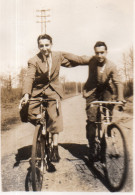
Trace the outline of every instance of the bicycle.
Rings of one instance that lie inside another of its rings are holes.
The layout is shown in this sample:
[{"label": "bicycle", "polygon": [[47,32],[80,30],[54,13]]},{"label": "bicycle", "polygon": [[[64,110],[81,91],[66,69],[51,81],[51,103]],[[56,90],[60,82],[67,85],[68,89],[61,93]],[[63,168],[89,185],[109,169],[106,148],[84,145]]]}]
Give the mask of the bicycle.
[{"label": "bicycle", "polygon": [[121,102],[107,101],[94,101],[90,103],[90,106],[97,106],[98,110],[98,118],[96,122],[95,122],[97,127],[96,130],[96,135],[95,140],[97,152],[98,159],[97,161],[101,162],[104,172],[106,178],[108,183],[108,185],[111,191],[119,191],[124,185],[126,181],[127,170],[128,168],[128,163],[127,150],[125,138],[123,133],[120,127],[114,122],[113,121],[113,116],[111,112],[107,106],[110,105],[114,105],[114,106],[118,105],[122,106],[123,105]]},{"label": "bicycle", "polygon": [[33,191],[41,191],[43,180],[43,175],[45,171],[45,168],[48,172],[51,161],[51,155],[53,144],[52,139],[52,135],[51,133],[47,131],[47,125],[46,111],[48,104],[49,101],[55,101],[56,103],[56,107],[58,110],[58,100],[52,99],[48,99],[40,98],[38,99],[31,99],[28,101],[40,102],[40,114],[37,115],[37,121],[34,134],[32,148],[31,162],[32,178],[32,185]]}]

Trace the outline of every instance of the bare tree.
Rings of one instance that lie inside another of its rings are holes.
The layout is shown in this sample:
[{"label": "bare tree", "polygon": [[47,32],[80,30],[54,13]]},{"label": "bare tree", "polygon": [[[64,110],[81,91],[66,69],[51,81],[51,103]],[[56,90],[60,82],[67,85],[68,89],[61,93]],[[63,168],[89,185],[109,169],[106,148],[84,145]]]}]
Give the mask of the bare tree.
[{"label": "bare tree", "polygon": [[1,83],[1,87],[7,89],[7,90],[11,90],[12,88],[12,78],[10,74],[8,75],[1,75],[0,78]]},{"label": "bare tree", "polygon": [[134,62],[133,55],[133,48],[130,48],[129,52],[127,53],[123,53],[123,57],[124,71],[126,79],[126,81],[132,81],[133,79],[133,66]]},{"label": "bare tree", "polygon": [[133,52],[133,48],[134,47],[130,48],[129,52],[125,53],[123,53],[123,58],[124,70],[126,81],[124,83],[124,95],[125,97],[129,97],[129,96],[133,95],[133,67],[134,63]]},{"label": "bare tree", "polygon": [[26,74],[26,68],[22,68],[20,71],[19,75],[18,73],[18,77],[19,85],[18,83],[19,86],[18,87],[22,89],[23,83],[24,78]]}]

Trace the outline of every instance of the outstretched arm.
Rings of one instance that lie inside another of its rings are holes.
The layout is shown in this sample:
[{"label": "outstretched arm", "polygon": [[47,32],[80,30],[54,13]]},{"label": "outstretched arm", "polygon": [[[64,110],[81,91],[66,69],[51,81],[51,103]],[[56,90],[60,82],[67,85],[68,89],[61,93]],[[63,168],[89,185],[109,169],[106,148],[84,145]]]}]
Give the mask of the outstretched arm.
[{"label": "outstretched arm", "polygon": [[[74,67],[80,65],[88,65],[91,58],[92,57],[86,56],[80,56],[72,54],[73,53],[62,52],[63,61],[64,63],[64,60],[69,62],[69,66],[66,67]],[[61,65],[64,66],[64,64]]]}]

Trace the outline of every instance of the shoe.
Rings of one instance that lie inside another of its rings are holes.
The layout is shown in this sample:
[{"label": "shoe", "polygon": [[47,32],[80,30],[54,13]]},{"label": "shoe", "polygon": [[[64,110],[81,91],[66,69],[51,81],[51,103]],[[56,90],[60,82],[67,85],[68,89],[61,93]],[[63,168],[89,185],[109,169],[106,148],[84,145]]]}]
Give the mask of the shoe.
[{"label": "shoe", "polygon": [[92,150],[89,149],[88,157],[90,165],[91,163],[92,165],[95,161],[95,157]]},{"label": "shoe", "polygon": [[60,160],[60,158],[58,150],[58,146],[54,146],[52,151],[51,158],[51,162],[59,162]]},{"label": "shoe", "polygon": [[88,156],[88,162],[90,166],[93,166],[95,161],[94,160],[94,159],[90,153]]},{"label": "shoe", "polygon": [[93,163],[98,161],[99,159],[99,150],[98,152],[99,148],[98,144],[99,146],[99,144],[95,142],[90,146],[89,147],[89,154],[88,155],[89,161]]},{"label": "shoe", "polygon": [[55,172],[56,170],[55,166],[50,162],[48,164],[47,171],[50,172]]}]

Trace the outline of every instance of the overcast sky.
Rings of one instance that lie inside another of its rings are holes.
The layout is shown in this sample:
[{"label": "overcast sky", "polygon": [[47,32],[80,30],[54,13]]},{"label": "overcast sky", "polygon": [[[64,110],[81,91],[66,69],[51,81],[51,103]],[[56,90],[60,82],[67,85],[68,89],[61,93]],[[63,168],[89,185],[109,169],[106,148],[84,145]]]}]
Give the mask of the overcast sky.
[{"label": "overcast sky", "polygon": [[[79,55],[94,55],[93,48],[96,41],[105,41],[108,47],[108,57],[120,66],[122,63],[122,53],[128,51],[133,44],[133,0],[0,0],[1,6],[0,14],[1,32],[1,64],[2,66],[1,73],[6,72],[18,73],[21,67],[26,67],[28,59],[34,56],[38,52],[36,39],[41,32],[41,25],[35,21],[40,20],[36,16],[40,14],[35,10],[50,9],[50,17],[48,18],[51,22],[47,24],[47,33],[51,35],[53,39],[53,50],[64,51],[70,52]],[[87,67],[79,67],[71,69],[61,68],[61,75],[66,75],[66,79],[69,80],[85,81],[87,78]]]}]

